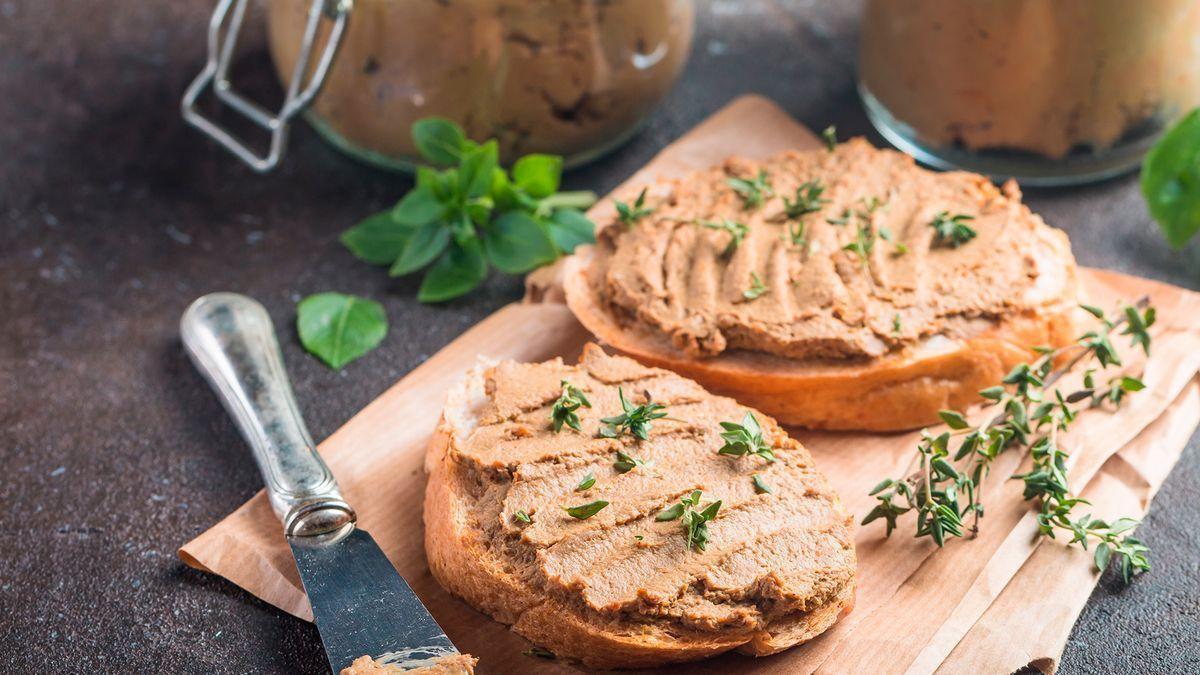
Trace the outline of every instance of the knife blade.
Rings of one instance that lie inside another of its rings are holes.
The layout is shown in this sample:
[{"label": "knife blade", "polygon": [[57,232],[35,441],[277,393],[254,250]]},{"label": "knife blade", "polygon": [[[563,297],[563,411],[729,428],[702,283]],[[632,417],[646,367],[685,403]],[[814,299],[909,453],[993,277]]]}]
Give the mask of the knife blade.
[{"label": "knife blade", "polygon": [[373,539],[357,525],[356,511],[342,498],[336,480],[316,450],[302,418],[286,374],[275,333],[267,311],[254,299],[234,293],[215,293],[198,298],[185,312],[180,325],[182,340],[189,357],[212,386],[251,449],[265,484],[271,506],[282,522],[331,668],[336,673],[362,655],[407,669],[430,665],[434,659],[459,652]]},{"label": "knife blade", "polygon": [[436,658],[458,653],[454,646],[367,532],[358,527],[332,544],[315,545],[307,537],[289,537],[289,542],[330,664],[334,671],[366,653],[381,663],[392,663],[407,668],[431,665]]}]

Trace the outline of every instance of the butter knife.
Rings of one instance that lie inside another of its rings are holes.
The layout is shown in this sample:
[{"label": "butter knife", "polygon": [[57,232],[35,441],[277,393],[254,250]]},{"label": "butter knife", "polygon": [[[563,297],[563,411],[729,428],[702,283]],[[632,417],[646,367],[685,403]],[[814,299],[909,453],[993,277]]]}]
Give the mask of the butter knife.
[{"label": "butter knife", "polygon": [[369,534],[357,525],[356,511],[342,498],[334,476],[318,454],[295,401],[269,315],[260,303],[243,295],[217,292],[197,299],[183,314],[180,327],[183,344],[193,363],[212,386],[252,450],[274,512],[280,519],[306,592],[331,669],[336,673],[362,655],[407,669],[430,665],[435,659],[459,652]]}]

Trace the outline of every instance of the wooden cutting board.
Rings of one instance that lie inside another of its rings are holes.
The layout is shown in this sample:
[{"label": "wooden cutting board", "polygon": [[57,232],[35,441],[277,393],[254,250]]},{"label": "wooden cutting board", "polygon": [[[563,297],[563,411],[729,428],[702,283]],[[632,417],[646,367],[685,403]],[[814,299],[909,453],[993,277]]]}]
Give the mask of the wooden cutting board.
[{"label": "wooden cutting board", "polygon": [[[1021,463],[1015,453],[999,461],[986,488],[990,502],[979,538],[951,542],[942,550],[902,534],[885,540],[882,527],[861,527],[857,537],[861,581],[855,611],[813,642],[761,660],[733,654],[663,672],[970,672],[1009,672],[1031,663],[1050,671],[1097,579],[1088,554],[1036,538],[1036,524],[1018,482],[1005,480]],[[533,277],[527,302],[508,305],[467,331],[380,396],[319,446],[365,529],[369,530],[460,649],[480,658],[479,673],[574,672],[573,665],[521,655],[531,645],[511,631],[444,592],[430,576],[424,557],[421,517],[424,449],[439,414],[445,390],[480,357],[534,361],[560,356],[573,361],[589,336],[562,303],[550,269]],[[1086,411],[1062,442],[1072,452],[1074,488],[1094,501],[1101,516],[1142,514],[1200,421],[1200,321],[1200,295],[1174,287],[1109,272],[1086,270],[1083,277],[1091,303],[1107,306],[1149,293],[1159,310],[1153,357],[1145,363],[1147,387],[1117,412]],[[179,550],[188,565],[220,575],[266,601],[305,620],[312,617],[277,519],[261,492],[237,510]],[[731,155],[766,157],[785,149],[815,147],[816,137],[766,98],[750,96],[735,100],[667,148],[613,193],[628,196],[646,181],[709,166]],[[795,430],[852,510],[861,518],[874,502],[865,494],[881,477],[901,473],[915,447],[916,434],[821,433]],[[607,198],[595,207],[597,217],[613,207]],[[1136,366],[1140,356],[1129,352],[1125,359]]]}]

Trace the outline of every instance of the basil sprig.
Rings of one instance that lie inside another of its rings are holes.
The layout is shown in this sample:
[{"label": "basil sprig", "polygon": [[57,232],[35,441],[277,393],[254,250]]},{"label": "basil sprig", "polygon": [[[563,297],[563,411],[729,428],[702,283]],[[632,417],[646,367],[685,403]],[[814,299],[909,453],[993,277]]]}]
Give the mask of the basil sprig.
[{"label": "basil sprig", "polygon": [[1200,229],[1200,109],[1196,109],[1181,119],[1160,138],[1145,157],[1140,174],[1140,186],[1151,214],[1161,227],[1170,245],[1181,249]]},{"label": "basil sprig", "polygon": [[417,297],[421,302],[439,302],[458,297],[476,288],[486,277],[490,266],[509,274],[523,274],[574,250],[577,245],[594,241],[594,225],[582,211],[596,201],[592,192],[558,192],[562,169],[562,157],[532,153],[517,160],[510,173],[499,165],[497,141],[479,143],[469,140],[456,124],[441,118],[425,118],[413,124],[413,139],[422,156],[434,164],[450,167],[441,169],[425,166],[418,168],[415,186],[393,208],[370,216],[340,236],[342,243],[356,256],[367,263],[389,266],[389,275],[399,277],[426,269]]}]

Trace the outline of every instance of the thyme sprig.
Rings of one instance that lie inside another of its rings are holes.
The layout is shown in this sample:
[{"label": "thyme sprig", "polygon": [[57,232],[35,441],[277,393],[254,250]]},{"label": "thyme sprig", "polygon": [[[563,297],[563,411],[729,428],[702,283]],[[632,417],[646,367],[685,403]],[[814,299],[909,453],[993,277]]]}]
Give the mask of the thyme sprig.
[{"label": "thyme sprig", "polygon": [[798,219],[810,213],[819,212],[830,200],[822,196],[826,188],[818,178],[803,183],[796,188],[794,201],[784,197],[783,201],[785,214],[791,219]]},{"label": "thyme sprig", "polygon": [[754,300],[767,293],[770,289],[764,283],[756,272],[750,271],[750,285],[742,294],[744,299],[749,300]]},{"label": "thyme sprig", "polygon": [[967,224],[974,216],[959,213],[951,215],[946,211],[942,211],[936,214],[930,225],[935,231],[935,244],[957,248],[973,239],[977,236],[977,232]]},{"label": "thyme sprig", "polygon": [[725,218],[716,221],[704,220],[700,220],[692,221],[708,229],[725,231],[729,233],[731,238],[725,249],[722,252],[722,256],[728,257],[740,246],[748,232],[748,226],[742,223]]},{"label": "thyme sprig", "polygon": [[829,125],[823,130],[821,135],[827,150],[831,152],[834,151],[838,143],[836,129],[836,125]]},{"label": "thyme sprig", "polygon": [[558,433],[564,425],[581,432],[580,420],[576,411],[581,407],[591,408],[590,402],[579,389],[565,379],[561,381],[562,392],[560,396],[551,408],[551,421],[554,432]]},{"label": "thyme sprig", "polygon": [[615,199],[613,201],[618,214],[618,220],[628,228],[632,228],[636,222],[642,218],[653,214],[655,209],[651,207],[646,207],[645,203],[647,188],[643,188],[635,200],[632,205]]},{"label": "thyme sprig", "polygon": [[753,413],[747,412],[743,418],[741,424],[730,422],[720,422],[720,427],[725,430],[719,435],[726,443],[718,450],[719,454],[739,457],[749,455],[757,455],[769,462],[773,462],[777,460],[770,445],[764,439],[761,427]]},{"label": "thyme sprig", "polygon": [[[884,520],[888,536],[897,527],[898,518],[911,511],[916,511],[916,537],[930,537],[940,548],[949,537],[975,536],[984,513],[983,482],[995,460],[1007,450],[1028,449],[1032,464],[1030,471],[1012,476],[1024,482],[1024,499],[1039,502],[1038,524],[1041,534],[1053,538],[1058,530],[1071,533],[1071,542],[1087,549],[1089,542],[1096,541],[1095,563],[1103,571],[1115,558],[1125,580],[1150,568],[1147,547],[1126,532],[1138,522],[1124,517],[1110,523],[1087,515],[1075,516],[1075,508],[1088,502],[1071,494],[1066,463],[1069,454],[1059,445],[1059,437],[1078,416],[1077,403],[1118,405],[1127,394],[1145,388],[1140,379],[1124,373],[1110,378],[1104,387],[1096,387],[1096,368],[1086,370],[1083,389],[1067,395],[1053,385],[1080,363],[1095,361],[1101,369],[1123,365],[1110,340],[1117,330],[1148,355],[1151,341],[1148,329],[1155,321],[1155,310],[1145,298],[1122,308],[1113,320],[1097,307],[1084,308],[1099,320],[1099,326],[1081,336],[1074,344],[1054,349],[1041,348],[1037,360],[1015,366],[998,385],[979,392],[998,411],[981,425],[972,426],[960,412],[947,410],[939,413],[950,430],[937,435],[923,429],[917,449],[916,470],[902,478],[883,480],[869,492],[878,502],[862,523]],[[1068,359],[1062,367],[1055,368],[1062,358]],[[953,439],[960,438],[957,448],[952,448]]]},{"label": "thyme sprig", "polygon": [[705,551],[708,541],[708,528],[707,523],[715,519],[722,503],[719,499],[711,503],[702,510],[698,510],[702,496],[702,490],[693,490],[690,494],[682,498],[679,503],[657,514],[655,520],[660,522],[681,519],[681,524],[685,534],[687,548],[701,552]]},{"label": "thyme sprig", "polygon": [[741,197],[744,209],[749,210],[761,207],[766,200],[774,196],[774,190],[768,174],[765,170],[761,169],[753,179],[747,179],[736,177],[727,178],[727,184]]},{"label": "thyme sprig", "polygon": [[653,420],[667,417],[666,406],[652,401],[647,391],[646,395],[647,403],[635,406],[626,400],[622,388],[618,387],[619,399],[623,410],[621,414],[600,419],[605,426],[600,429],[600,436],[607,438],[614,438],[618,436],[624,431],[642,440],[648,440],[648,433],[652,426]]}]

